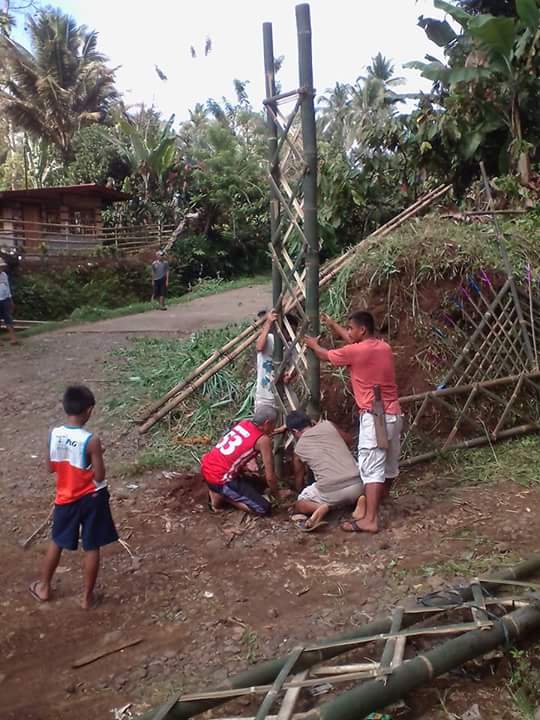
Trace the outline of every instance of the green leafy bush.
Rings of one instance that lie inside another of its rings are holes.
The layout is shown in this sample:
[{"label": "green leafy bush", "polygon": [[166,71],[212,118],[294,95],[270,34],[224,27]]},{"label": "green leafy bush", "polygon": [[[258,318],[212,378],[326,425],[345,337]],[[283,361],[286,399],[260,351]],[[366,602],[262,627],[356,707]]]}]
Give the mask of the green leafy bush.
[{"label": "green leafy bush", "polygon": [[[151,299],[151,283],[149,267],[119,262],[98,266],[94,263],[87,263],[60,269],[54,266],[42,268],[38,271],[19,270],[12,278],[12,286],[18,317],[40,320],[60,320],[70,317],[78,317],[74,312],[78,309],[82,313],[81,318],[88,319],[89,308],[94,309],[95,320],[100,316],[99,311]],[[172,273],[173,289],[177,295],[185,292],[185,287]]]}]

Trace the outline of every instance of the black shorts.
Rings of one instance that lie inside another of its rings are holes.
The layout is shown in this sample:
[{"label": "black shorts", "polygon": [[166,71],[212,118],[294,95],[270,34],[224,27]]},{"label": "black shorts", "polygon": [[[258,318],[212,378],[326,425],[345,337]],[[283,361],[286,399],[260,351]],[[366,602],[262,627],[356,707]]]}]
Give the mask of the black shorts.
[{"label": "black shorts", "polygon": [[243,477],[238,477],[223,485],[212,484],[207,482],[208,487],[226,500],[242,503],[245,505],[254,513],[262,516],[269,515],[271,511],[271,504],[254,486],[251,482]]},{"label": "black shorts", "polygon": [[3,321],[5,325],[9,327],[13,325],[13,320],[11,312],[12,302],[11,297],[4,300],[0,300],[0,321]]},{"label": "black shorts", "polygon": [[109,503],[109,491],[105,488],[87,495],[71,503],[59,505],[55,505],[53,517],[52,540],[61,548],[76,551],[80,537],[82,541],[82,546],[85,551],[94,550],[118,540],[118,536],[111,513]]},{"label": "black shorts", "polygon": [[166,278],[164,277],[153,281],[153,297],[156,298],[165,297],[166,293]]}]

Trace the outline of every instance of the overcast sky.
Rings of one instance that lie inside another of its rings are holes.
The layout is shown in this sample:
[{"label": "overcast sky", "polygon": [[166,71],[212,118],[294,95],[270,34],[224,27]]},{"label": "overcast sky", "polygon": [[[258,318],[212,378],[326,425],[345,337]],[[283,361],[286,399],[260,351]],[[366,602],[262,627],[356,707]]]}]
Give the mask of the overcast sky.
[{"label": "overcast sky", "polygon": [[[178,120],[188,118],[188,109],[210,97],[220,100],[223,95],[234,98],[233,79],[249,80],[249,94],[254,106],[260,106],[264,91],[262,48],[262,22],[273,22],[275,54],[286,56],[280,79],[284,90],[297,87],[297,57],[294,0],[154,0],[143,2],[139,0],[54,0],[50,4],[57,5],[74,17],[76,21],[99,31],[99,49],[109,56],[112,66],[120,66],[117,72],[117,84],[128,104],[153,103],[166,115],[175,113]],[[402,69],[403,62],[423,58],[426,52],[440,54],[416,24],[418,15],[441,16],[427,0],[311,0],[315,86],[319,93],[339,82],[353,82],[364,70],[378,50],[395,62],[397,73],[407,78],[406,91],[411,92],[430,87],[416,72]],[[205,58],[204,47],[207,36],[212,40],[212,52]],[[167,75],[168,81],[161,81],[156,74],[155,64]],[[191,58],[190,45],[197,50],[197,58]],[[17,36],[20,41],[23,23],[19,22]]]}]

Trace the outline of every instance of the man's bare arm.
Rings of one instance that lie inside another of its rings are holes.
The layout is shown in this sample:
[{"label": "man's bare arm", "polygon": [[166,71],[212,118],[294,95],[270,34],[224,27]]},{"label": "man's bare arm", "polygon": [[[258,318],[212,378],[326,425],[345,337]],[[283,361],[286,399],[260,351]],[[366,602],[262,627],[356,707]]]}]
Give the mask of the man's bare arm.
[{"label": "man's bare arm", "polygon": [[87,447],[87,451],[90,462],[94,471],[94,480],[96,484],[99,484],[105,480],[106,473],[103,455],[103,450],[101,442],[98,437],[93,436],[90,440]]},{"label": "man's bare arm", "polygon": [[299,493],[303,489],[304,485],[305,477],[305,465],[295,453],[293,456],[293,462],[294,480],[296,489]]},{"label": "man's bare arm", "polygon": [[307,347],[311,349],[320,360],[327,362],[329,361],[328,357],[329,351],[320,345],[317,338],[310,336],[306,335],[304,338],[304,342]]},{"label": "man's bare arm", "polygon": [[331,332],[349,344],[350,338],[347,329],[339,324],[335,320],[325,313],[321,313],[321,319]]},{"label": "man's bare arm", "polygon": [[257,442],[255,446],[260,453],[262,458],[264,469],[266,482],[272,493],[276,496],[278,495],[278,486],[277,479],[274,472],[274,460],[272,450],[272,442],[269,436],[263,435]]},{"label": "man's bare arm", "polygon": [[268,315],[262,327],[258,337],[256,341],[256,348],[257,352],[263,352],[266,344],[267,338],[273,323],[277,320],[278,315],[273,309]]}]

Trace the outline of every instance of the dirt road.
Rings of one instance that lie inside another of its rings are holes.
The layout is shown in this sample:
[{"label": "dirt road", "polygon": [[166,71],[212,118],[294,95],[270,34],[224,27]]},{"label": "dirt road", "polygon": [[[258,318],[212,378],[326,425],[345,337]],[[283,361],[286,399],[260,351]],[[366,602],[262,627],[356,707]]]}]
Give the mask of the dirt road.
[{"label": "dirt road", "polygon": [[[136,438],[128,434],[117,446],[110,443],[122,428],[111,423],[103,409],[111,382],[116,382],[108,366],[109,353],[128,344],[133,334],[155,331],[147,315],[100,323],[107,332],[59,332],[34,337],[17,348],[0,345],[0,547],[3,584],[0,605],[0,713],[1,720],[111,720],[113,711],[130,703],[134,714],[179,692],[220,685],[228,675],[283,652],[300,641],[330,636],[384,613],[401,598],[439,588],[455,574],[483,574],[494,556],[506,556],[510,563],[532,551],[540,530],[540,513],[528,511],[540,505],[540,492],[506,483],[497,487],[455,488],[437,468],[416,469],[402,477],[394,505],[385,515],[385,529],[376,537],[347,536],[336,527],[340,515],[332,517],[329,529],[309,536],[294,529],[283,506],[268,520],[243,520],[236,512],[212,515],[206,509],[206,493],[198,477],[155,470],[132,476],[126,471],[137,452]],[[95,391],[98,404],[91,425],[105,440],[113,513],[127,549],[118,544],[106,548],[99,583],[105,595],[102,607],[87,613],[77,605],[81,586],[81,553],[66,553],[61,560],[51,603],[39,604],[28,594],[28,585],[36,576],[46,545],[45,532],[26,552],[20,545],[47,516],[53,497],[52,479],[43,471],[47,428],[63,418],[59,400],[67,382],[86,381]],[[481,690],[473,677],[460,680],[459,693],[440,680],[438,688],[447,700],[443,714],[432,691],[411,697],[412,718],[441,719],[448,717],[446,710],[461,714],[473,703],[479,703],[484,717],[508,718],[508,695],[500,678],[484,677]],[[260,289],[250,288],[200,300],[180,307],[171,332],[188,333],[195,312],[208,309],[200,324],[215,324],[217,317],[250,316],[262,303]],[[141,639],[140,643],[75,670],[74,661],[122,642]],[[221,714],[254,714],[254,703],[243,699]],[[313,697],[305,692],[298,710],[313,707]],[[159,323],[172,322],[168,313],[152,313]]]},{"label": "dirt road", "polygon": [[272,299],[270,287],[265,286],[250,286],[243,288],[227,291],[220,294],[197,299],[190,302],[169,306],[166,311],[153,311],[69,327],[69,333],[132,333],[136,334],[157,333],[175,333],[182,335],[204,328],[215,328],[254,317],[259,310],[271,307]]}]

